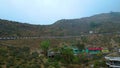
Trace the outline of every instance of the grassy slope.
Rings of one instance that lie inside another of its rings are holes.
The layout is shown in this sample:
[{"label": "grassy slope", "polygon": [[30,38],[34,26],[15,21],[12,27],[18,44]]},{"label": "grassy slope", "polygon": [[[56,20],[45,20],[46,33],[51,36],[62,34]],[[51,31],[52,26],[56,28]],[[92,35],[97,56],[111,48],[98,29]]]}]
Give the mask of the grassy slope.
[{"label": "grassy slope", "polygon": [[[119,46],[120,42],[119,43],[120,39],[119,40],[120,36],[118,35],[88,35],[90,36],[86,36],[79,38],[73,38],[59,39],[52,39],[54,38],[50,39],[29,39],[15,40],[3,40],[1,41],[0,39],[0,44],[3,44],[16,46],[20,47],[23,46],[27,46],[31,48],[32,49],[34,49],[39,48],[41,41],[48,40],[50,40],[51,44],[51,47],[57,47],[67,45],[72,45],[72,43],[74,43],[78,41],[81,43],[83,43],[87,46],[85,47],[112,47],[116,46],[114,45]],[[113,38],[113,42],[112,40]]]}]

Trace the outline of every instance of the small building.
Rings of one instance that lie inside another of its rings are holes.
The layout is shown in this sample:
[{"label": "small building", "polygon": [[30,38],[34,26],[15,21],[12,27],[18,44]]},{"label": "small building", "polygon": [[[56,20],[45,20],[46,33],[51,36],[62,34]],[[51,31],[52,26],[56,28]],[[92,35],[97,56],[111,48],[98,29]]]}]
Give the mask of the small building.
[{"label": "small building", "polygon": [[76,55],[80,54],[84,52],[84,49],[81,50],[76,47],[72,47],[72,48],[74,55]]},{"label": "small building", "polygon": [[100,47],[90,47],[86,49],[86,53],[93,54],[97,54],[101,52],[102,48]]},{"label": "small building", "polygon": [[110,68],[120,68],[120,57],[106,57],[104,58],[108,61],[106,61],[106,65]]},{"label": "small building", "polygon": [[103,48],[102,51],[103,54],[109,53],[109,49],[105,48]]},{"label": "small building", "polygon": [[50,57],[54,57],[55,55],[56,54],[52,51],[48,51],[47,56]]},{"label": "small building", "polygon": [[120,54],[117,52],[110,54],[106,56],[105,55],[106,62],[106,66],[107,64],[108,68],[120,68]]},{"label": "small building", "polygon": [[78,48],[72,47],[72,48],[74,55],[80,54],[79,53],[79,49]]},{"label": "small building", "polygon": [[49,51],[48,49],[47,56],[52,58],[56,55],[60,54],[60,52],[58,51],[53,50],[55,49],[50,49]]}]

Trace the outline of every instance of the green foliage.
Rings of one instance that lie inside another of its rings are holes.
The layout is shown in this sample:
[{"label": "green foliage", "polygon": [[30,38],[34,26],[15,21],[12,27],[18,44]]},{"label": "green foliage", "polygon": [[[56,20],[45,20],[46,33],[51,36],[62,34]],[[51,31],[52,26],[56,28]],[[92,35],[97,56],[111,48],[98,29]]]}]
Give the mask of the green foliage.
[{"label": "green foliage", "polygon": [[81,54],[79,57],[80,61],[80,63],[88,63],[88,60],[85,54]]},{"label": "green foliage", "polygon": [[50,42],[48,41],[44,41],[40,43],[42,44],[40,46],[43,50],[47,50],[49,48],[50,44]]},{"label": "green foliage", "polygon": [[55,68],[60,68],[60,66],[58,62],[54,62],[53,65]]},{"label": "green foliage", "polygon": [[[27,47],[20,47],[6,46],[0,46],[0,66],[4,65],[2,66],[6,65],[6,68],[40,68],[41,64],[40,58],[38,57],[38,53],[37,52],[33,52],[31,55],[29,48]],[[7,57],[5,55],[6,53]]]},{"label": "green foliage", "polygon": [[45,67],[48,68],[61,68],[58,60],[57,62],[55,59],[51,59],[49,57],[46,63],[45,62]]},{"label": "green foliage", "polygon": [[13,21],[4,20],[0,19],[0,37],[9,36],[7,37],[15,36],[13,37],[22,36],[22,37],[29,36],[77,36],[81,34],[87,33],[91,30],[96,31],[103,33],[110,32],[116,32],[120,31],[120,22],[119,24],[120,18],[120,12],[115,12],[113,13],[113,12],[111,13],[101,14],[89,17],[82,19],[73,19],[69,20],[65,19],[60,20],[51,25],[34,25],[23,23],[21,23]]},{"label": "green foliage", "polygon": [[78,56],[74,56],[73,61],[72,63],[75,64],[80,64],[80,60],[81,61],[79,57]]},{"label": "green foliage", "polygon": [[60,68],[60,66],[58,62],[54,62],[50,63],[50,66],[48,67],[53,68]]},{"label": "green foliage", "polygon": [[96,28],[100,26],[100,23],[92,22],[91,21],[90,25],[92,29]]},{"label": "green foliage", "polygon": [[39,56],[40,55],[36,52],[34,52],[31,54],[32,58],[35,58]]},{"label": "green foliage", "polygon": [[0,49],[0,55],[4,57],[8,57],[7,56],[8,51],[4,48],[5,49],[1,48]]},{"label": "green foliage", "polygon": [[47,56],[47,52],[50,45],[50,41],[42,41],[40,45],[40,46],[44,52],[45,56]]},{"label": "green foliage", "polygon": [[73,50],[69,48],[62,48],[61,50],[61,54],[64,61],[62,62],[71,63],[72,63],[74,55],[73,54]]},{"label": "green foliage", "polygon": [[106,67],[106,65],[105,61],[97,60],[94,62],[94,68],[105,67]]}]

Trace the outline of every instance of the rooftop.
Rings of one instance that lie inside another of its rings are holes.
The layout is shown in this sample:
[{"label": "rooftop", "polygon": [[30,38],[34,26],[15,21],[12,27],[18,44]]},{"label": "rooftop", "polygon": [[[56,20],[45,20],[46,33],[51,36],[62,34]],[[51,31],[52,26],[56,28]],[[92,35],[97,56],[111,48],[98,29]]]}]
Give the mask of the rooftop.
[{"label": "rooftop", "polygon": [[120,61],[120,57],[105,57],[105,59],[112,61]]},{"label": "rooftop", "polygon": [[109,54],[105,57],[105,59],[113,61],[120,61],[120,53],[116,52]]},{"label": "rooftop", "polygon": [[91,50],[102,50],[102,48],[100,47],[91,47],[87,49]]}]

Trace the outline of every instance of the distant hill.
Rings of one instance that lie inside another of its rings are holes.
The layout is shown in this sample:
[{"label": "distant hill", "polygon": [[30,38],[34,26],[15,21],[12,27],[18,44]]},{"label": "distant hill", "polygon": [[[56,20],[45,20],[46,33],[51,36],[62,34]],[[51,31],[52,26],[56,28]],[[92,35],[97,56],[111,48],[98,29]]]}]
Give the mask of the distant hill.
[{"label": "distant hill", "polygon": [[82,18],[78,19],[64,19],[56,21],[54,24],[50,25],[33,25],[25,23],[21,23],[13,21],[4,20],[0,19],[0,37],[9,36],[74,36],[78,35],[77,36],[81,34],[86,34],[90,32],[88,31],[93,31],[95,33],[113,33],[120,32],[120,12],[112,12],[108,13],[105,13],[99,14],[89,17]]}]

